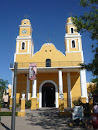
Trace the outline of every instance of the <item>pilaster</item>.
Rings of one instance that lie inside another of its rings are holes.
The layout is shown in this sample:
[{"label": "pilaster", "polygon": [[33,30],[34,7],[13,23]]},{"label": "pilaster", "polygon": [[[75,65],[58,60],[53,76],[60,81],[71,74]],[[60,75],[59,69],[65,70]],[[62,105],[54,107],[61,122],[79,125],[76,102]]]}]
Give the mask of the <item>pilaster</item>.
[{"label": "pilaster", "polygon": [[62,74],[62,70],[59,70],[59,98],[62,99],[63,99],[63,83]]},{"label": "pilaster", "polygon": [[37,80],[33,80],[35,81],[32,81],[32,92],[31,105],[31,110],[36,110],[37,108],[37,93],[36,89],[37,85]]},{"label": "pilaster", "polygon": [[83,102],[88,102],[87,92],[86,79],[86,73],[84,69],[82,70],[80,70],[80,76],[81,90],[81,97],[83,100]]},{"label": "pilaster", "polygon": [[71,89],[71,84],[70,73],[67,73],[67,79],[68,91],[68,103],[69,107],[72,107],[72,102]]},{"label": "pilaster", "polygon": [[63,92],[63,81],[62,74],[62,70],[60,69],[58,73],[59,75],[58,79],[59,77],[59,107],[60,111],[64,111],[64,105]]},{"label": "pilaster", "polygon": [[26,100],[29,100],[30,96],[29,98],[30,88],[30,82],[28,74],[27,75],[27,87],[26,96]]}]

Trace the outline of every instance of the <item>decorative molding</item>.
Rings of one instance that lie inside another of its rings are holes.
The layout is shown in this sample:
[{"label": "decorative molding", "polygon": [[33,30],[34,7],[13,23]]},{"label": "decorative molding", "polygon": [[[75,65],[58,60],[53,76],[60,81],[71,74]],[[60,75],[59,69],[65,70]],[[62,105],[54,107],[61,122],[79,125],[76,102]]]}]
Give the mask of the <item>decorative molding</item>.
[{"label": "decorative molding", "polygon": [[28,28],[26,27],[31,27],[31,25],[19,25],[19,27],[23,28],[21,27],[25,28],[24,27]]},{"label": "decorative molding", "polygon": [[30,53],[16,53],[17,55],[22,54],[32,54]]},{"label": "decorative molding", "polygon": [[17,38],[32,38],[31,35],[26,36],[28,35],[25,36],[25,35],[21,36],[17,36]]},{"label": "decorative molding", "polygon": [[66,40],[70,40],[74,39],[77,40],[81,38],[79,38],[66,38]]},{"label": "decorative molding", "polygon": [[80,33],[65,33],[65,36],[81,36]]},{"label": "decorative molding", "polygon": [[[22,41],[24,40],[18,40],[17,41],[17,42]],[[25,40],[26,41],[32,41],[30,40]]]},{"label": "decorative molding", "polygon": [[[80,66],[71,66],[67,67],[37,67],[37,69],[80,69],[82,67]],[[19,70],[28,70],[29,66],[28,68],[16,68]],[[11,69],[13,68],[8,68]],[[81,61],[80,60],[80,62],[81,62]]]},{"label": "decorative molding", "polygon": [[66,23],[66,25],[75,25],[72,23]]},{"label": "decorative molding", "polygon": [[[72,37],[77,38],[81,38],[81,35],[78,33],[71,33],[69,34],[65,34],[65,36],[63,37],[68,38],[74,38]],[[76,36],[76,34],[77,34],[77,35]]]},{"label": "decorative molding", "polygon": [[26,40],[24,41],[28,40],[32,40],[32,38],[26,37],[18,37],[17,36],[16,41],[19,40],[19,41],[22,40]]},{"label": "decorative molding", "polygon": [[76,52],[81,53],[81,51],[68,51],[70,52],[66,51],[66,53],[78,53]]}]

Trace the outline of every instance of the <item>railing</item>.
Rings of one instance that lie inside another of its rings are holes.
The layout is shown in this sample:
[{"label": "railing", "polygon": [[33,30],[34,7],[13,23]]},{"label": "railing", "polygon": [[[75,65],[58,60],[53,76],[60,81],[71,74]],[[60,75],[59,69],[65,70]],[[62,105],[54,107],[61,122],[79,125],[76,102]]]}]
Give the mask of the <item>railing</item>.
[{"label": "railing", "polygon": [[[67,67],[76,66],[80,66],[81,61],[54,61],[56,62],[51,62],[51,67]],[[18,68],[29,68],[29,66],[30,62],[22,62],[18,62]],[[32,63],[36,63],[37,65],[37,67],[46,67],[46,62],[31,62]],[[10,68],[14,68],[12,63],[11,65],[10,63]]]}]

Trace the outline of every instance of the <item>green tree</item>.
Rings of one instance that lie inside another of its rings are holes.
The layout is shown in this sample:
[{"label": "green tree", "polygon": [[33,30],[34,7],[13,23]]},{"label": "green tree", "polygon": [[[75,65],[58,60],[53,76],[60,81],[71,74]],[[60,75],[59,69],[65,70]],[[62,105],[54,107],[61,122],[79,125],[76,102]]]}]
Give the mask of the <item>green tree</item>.
[{"label": "green tree", "polygon": [[8,89],[8,81],[7,80],[5,81],[2,79],[0,79],[0,105],[3,99],[3,92],[7,93],[6,92],[7,87]]},{"label": "green tree", "polygon": [[[86,68],[88,70],[86,71],[91,71],[93,75],[93,76],[97,77],[91,81],[94,82],[96,82],[96,90],[92,93],[97,93],[98,95],[98,0],[80,0],[80,5],[87,8],[87,6],[90,11],[89,12],[85,12],[84,15],[83,15],[79,17],[75,16],[76,17],[72,17],[72,20],[76,27],[77,27],[77,31],[83,32],[87,32],[89,33],[92,40],[96,40],[94,42],[95,43],[91,45],[92,47],[92,52],[94,53],[94,57],[91,63],[87,64],[84,63],[82,64],[81,65],[82,68]],[[96,41],[96,44],[95,42]]]}]

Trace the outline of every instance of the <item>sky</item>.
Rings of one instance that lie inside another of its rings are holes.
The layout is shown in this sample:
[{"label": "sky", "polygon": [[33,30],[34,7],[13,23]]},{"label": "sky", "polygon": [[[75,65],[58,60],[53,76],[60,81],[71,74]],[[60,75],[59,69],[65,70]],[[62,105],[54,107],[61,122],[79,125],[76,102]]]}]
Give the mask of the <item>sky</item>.
[{"label": "sky", "polygon": [[[11,65],[9,64],[14,62],[14,56],[16,45],[16,38],[19,34],[19,26],[24,18],[28,18],[30,20],[33,30],[33,35],[32,35],[34,43],[34,52],[38,51],[44,43],[46,43],[48,40],[55,45],[58,50],[65,54],[64,40],[64,36],[66,32],[65,27],[66,21],[68,17],[77,15],[78,16],[85,14],[83,13],[89,11],[89,9],[81,7],[79,3],[80,0],[4,0],[0,2],[0,63],[0,79],[8,80],[11,85],[12,79],[12,73],[10,69],[9,71],[10,66]],[[91,40],[89,34],[83,32],[82,37],[82,44],[84,56],[85,63],[90,63],[93,58],[93,53],[90,51],[92,50],[91,45],[94,41]],[[90,72],[86,72],[87,83],[88,82],[93,78],[91,73]]]}]

